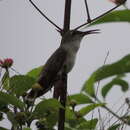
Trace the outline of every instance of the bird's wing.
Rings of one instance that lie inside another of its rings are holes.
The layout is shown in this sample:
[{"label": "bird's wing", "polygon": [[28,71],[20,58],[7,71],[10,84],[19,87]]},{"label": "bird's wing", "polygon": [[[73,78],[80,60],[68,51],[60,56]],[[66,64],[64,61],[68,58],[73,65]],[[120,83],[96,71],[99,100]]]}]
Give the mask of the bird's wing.
[{"label": "bird's wing", "polygon": [[58,48],[48,60],[43,68],[43,71],[42,71],[38,80],[38,83],[42,86],[44,87],[42,88],[46,87],[50,86],[50,85],[56,77],[58,72],[60,71],[63,65],[66,58],[67,53],[64,49],[60,48],[59,50]]},{"label": "bird's wing", "polygon": [[42,90],[40,90],[36,93],[38,94],[35,94],[35,90],[32,89],[28,96],[31,98],[33,98],[34,94],[37,98],[38,97],[44,94],[52,88],[54,81],[57,76],[58,73],[61,69],[63,65],[67,55],[67,53],[64,49],[60,48],[59,50],[58,48],[48,60],[44,66],[42,71],[37,82],[42,88]]}]

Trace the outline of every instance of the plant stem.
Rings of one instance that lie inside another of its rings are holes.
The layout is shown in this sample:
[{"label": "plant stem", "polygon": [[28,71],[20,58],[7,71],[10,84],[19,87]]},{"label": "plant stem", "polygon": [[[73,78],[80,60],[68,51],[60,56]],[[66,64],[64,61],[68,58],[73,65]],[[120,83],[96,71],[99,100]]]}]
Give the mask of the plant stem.
[{"label": "plant stem", "polygon": [[62,75],[62,87],[61,85],[62,89],[61,87],[62,90],[60,94],[60,102],[64,108],[60,108],[59,111],[59,117],[58,126],[58,130],[64,130],[65,116],[66,101],[67,93],[67,75],[68,74],[64,73]]},{"label": "plant stem", "polygon": [[65,1],[65,5],[64,18],[64,27],[63,31],[64,33],[70,30],[70,23],[71,9],[71,2],[72,4],[71,0],[67,0]]},{"label": "plant stem", "polygon": [[[63,105],[64,109],[62,108],[59,109],[59,115],[58,126],[58,130],[64,130],[65,116],[66,101],[67,93],[67,79],[66,66],[64,66],[64,69],[61,76],[62,80],[61,78],[62,83],[61,87],[60,90],[61,88],[60,99],[60,103]],[[71,2],[72,4],[71,0],[65,0],[65,5],[64,20],[64,24],[63,33],[65,33],[70,30],[70,24],[71,8]],[[63,34],[62,36],[64,36]]]}]

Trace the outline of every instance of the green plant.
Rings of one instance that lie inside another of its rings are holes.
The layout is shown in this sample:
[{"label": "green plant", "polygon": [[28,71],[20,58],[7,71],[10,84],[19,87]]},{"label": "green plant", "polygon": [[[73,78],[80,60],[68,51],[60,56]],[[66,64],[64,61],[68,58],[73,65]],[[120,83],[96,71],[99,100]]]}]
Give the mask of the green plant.
[{"label": "green plant", "polygon": [[[69,95],[67,98],[67,105],[65,109],[60,102],[55,99],[38,98],[38,103],[37,100],[31,101],[27,101],[25,98],[30,88],[31,89],[33,84],[35,84],[39,73],[40,73],[42,67],[35,68],[24,75],[19,74],[19,75],[10,76],[10,72],[12,65],[13,61],[7,60],[0,62],[0,66],[2,67],[3,71],[0,83],[0,121],[4,120],[5,115],[11,123],[12,130],[31,130],[31,126],[32,122],[36,120],[37,129],[42,130],[55,130],[56,125],[58,121],[58,112],[60,108],[61,108],[66,110],[65,121],[65,130],[93,130],[98,128],[101,120],[100,117],[94,117],[88,120],[86,116],[91,113],[93,116],[93,110],[96,109],[100,110],[99,107],[104,109],[107,111],[117,119],[117,123],[110,124],[109,128],[107,127],[108,130],[115,130],[120,127],[120,128],[125,125],[123,124],[130,125],[129,116],[129,111],[124,112],[126,113],[122,115],[119,115],[109,108],[104,100],[111,89],[113,87],[116,85],[121,87],[122,92],[128,91],[129,86],[128,82],[125,78],[127,73],[130,73],[130,54],[122,58],[118,61],[112,64],[104,65],[98,69],[94,72],[92,74],[89,78],[84,84],[81,90],[81,92],[73,95]],[[130,10],[117,10],[119,11],[114,11],[99,19],[89,24],[88,26],[99,24],[114,22],[130,22]],[[98,82],[100,88],[99,82],[110,77],[114,79],[108,82],[102,87],[101,92],[102,97],[100,100],[97,94],[97,90],[95,87]],[[126,103],[129,110],[129,99],[126,99]],[[0,126],[0,129],[7,130]]]},{"label": "green plant", "polygon": [[[45,129],[50,130],[55,129],[56,124],[58,120],[58,112],[59,108],[63,108],[63,106],[55,99],[46,99],[44,98],[37,103],[37,102],[31,104],[31,102],[26,102],[25,96],[27,92],[35,82],[37,78],[37,73],[40,72],[41,67],[32,70],[26,74],[24,75],[15,75],[11,77],[9,75],[5,76],[7,72],[5,71],[1,80],[0,103],[0,118],[2,122],[3,118],[4,120],[3,115],[6,115],[8,120],[10,121],[14,130],[21,129],[25,126],[29,129],[30,129],[31,123],[35,120],[37,120],[36,125],[39,130],[41,129]],[[113,79],[105,85],[102,88],[101,94],[103,98],[106,98],[107,94],[110,93],[110,89],[116,85],[120,86],[123,93],[124,92],[128,91],[129,86],[127,81],[124,79],[126,73],[130,73],[130,55],[127,55],[118,61],[114,63],[108,65],[104,65],[95,71],[85,83],[82,88],[81,92],[80,93],[68,96],[67,102],[66,113],[66,117],[65,126],[66,130],[79,130],[83,129],[83,130],[87,128],[87,130],[92,129],[96,129],[98,124],[99,120],[98,118],[94,118],[90,120],[86,119],[85,116],[87,115],[95,109],[100,107],[103,108],[109,112],[119,120],[124,123],[128,125],[130,124],[129,121],[129,113],[126,112],[126,114],[121,116],[115,113],[107,107],[107,102],[98,99],[98,95],[96,95],[95,83],[103,80],[110,77],[113,77]],[[110,130],[122,126],[122,122],[114,125],[110,126]],[[78,106],[81,106],[80,109],[77,109]],[[129,102],[129,100],[127,100],[127,105]],[[8,73],[9,71],[10,67],[9,69],[8,67]]]}]

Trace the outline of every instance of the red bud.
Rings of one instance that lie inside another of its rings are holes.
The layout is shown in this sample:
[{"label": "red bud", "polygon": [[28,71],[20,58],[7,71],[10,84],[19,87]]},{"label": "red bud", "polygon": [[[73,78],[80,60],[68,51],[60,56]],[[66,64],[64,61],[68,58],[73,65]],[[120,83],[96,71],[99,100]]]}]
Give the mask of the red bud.
[{"label": "red bud", "polygon": [[109,1],[114,3],[118,5],[123,4],[127,1],[125,0],[109,0]]},{"label": "red bud", "polygon": [[13,62],[14,61],[10,58],[7,58],[3,60],[0,60],[0,66],[3,68],[8,68],[12,66]]}]

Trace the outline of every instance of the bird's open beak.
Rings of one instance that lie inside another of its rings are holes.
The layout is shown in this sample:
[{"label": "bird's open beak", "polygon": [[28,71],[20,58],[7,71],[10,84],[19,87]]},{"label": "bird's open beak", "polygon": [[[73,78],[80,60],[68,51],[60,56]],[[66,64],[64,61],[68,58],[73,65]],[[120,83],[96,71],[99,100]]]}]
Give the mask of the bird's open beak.
[{"label": "bird's open beak", "polygon": [[99,31],[101,30],[97,29],[94,29],[96,30],[91,30],[84,32],[82,32],[84,36],[89,34],[93,34],[100,33]]}]

